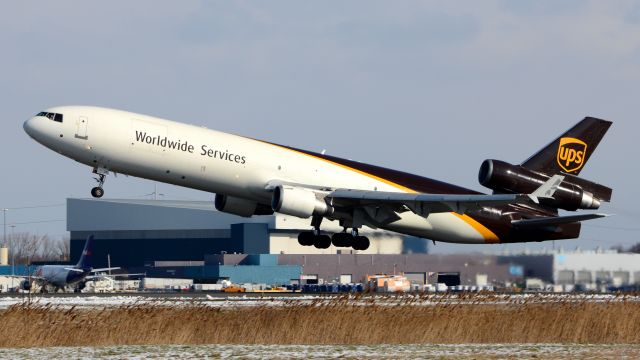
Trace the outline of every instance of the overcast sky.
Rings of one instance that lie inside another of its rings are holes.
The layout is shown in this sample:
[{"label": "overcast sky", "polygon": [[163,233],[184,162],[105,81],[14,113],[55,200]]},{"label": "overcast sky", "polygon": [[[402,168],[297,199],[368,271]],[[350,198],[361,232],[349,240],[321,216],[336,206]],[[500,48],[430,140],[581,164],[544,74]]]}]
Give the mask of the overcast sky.
[{"label": "overcast sky", "polygon": [[[15,232],[46,233],[56,237],[65,235],[66,197],[88,197],[93,183],[90,168],[58,155],[33,141],[22,131],[23,121],[45,108],[58,105],[98,105],[143,113],[303,148],[406,171],[485,191],[477,182],[477,171],[484,158],[495,158],[518,164],[586,115],[612,120],[614,124],[580,176],[613,187],[613,202],[601,209],[618,216],[586,223],[580,240],[556,241],[556,248],[627,246],[640,241],[638,176],[640,93],[640,2],[626,1],[455,1],[270,2],[158,1],[95,1],[3,1],[0,6],[0,99],[3,111],[0,121],[0,153],[2,157],[0,208],[8,208],[7,223],[15,225]],[[153,181],[110,176],[105,184],[106,198],[142,198],[153,191]],[[214,195],[159,183],[159,190],[169,199],[211,200]],[[434,251],[525,249],[525,245],[472,246],[437,244]]]}]

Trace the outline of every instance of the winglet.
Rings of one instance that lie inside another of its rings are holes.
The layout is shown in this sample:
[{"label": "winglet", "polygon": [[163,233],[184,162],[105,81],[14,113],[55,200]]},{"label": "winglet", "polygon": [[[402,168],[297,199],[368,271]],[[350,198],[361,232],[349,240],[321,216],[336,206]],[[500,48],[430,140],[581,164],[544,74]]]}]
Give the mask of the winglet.
[{"label": "winglet", "polygon": [[555,192],[558,188],[564,179],[564,176],[557,174],[553,176],[543,184],[530,194],[528,195],[531,200],[537,204],[540,198],[548,198],[552,199]]}]

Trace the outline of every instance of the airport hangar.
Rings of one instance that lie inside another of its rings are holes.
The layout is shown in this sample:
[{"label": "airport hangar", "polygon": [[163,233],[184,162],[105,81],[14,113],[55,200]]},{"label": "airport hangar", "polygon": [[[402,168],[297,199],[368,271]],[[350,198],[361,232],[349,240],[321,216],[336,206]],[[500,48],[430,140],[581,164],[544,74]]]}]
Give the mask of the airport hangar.
[{"label": "airport hangar", "polygon": [[[310,229],[310,220],[280,214],[257,216],[246,218],[217,211],[213,202],[156,200],[75,199],[70,197],[67,201],[67,229],[70,233],[71,262],[77,262],[88,235],[94,235],[93,251],[94,267],[118,266],[132,273],[142,272],[153,277],[178,277],[193,278],[199,282],[214,282],[220,279],[227,279],[237,283],[289,284],[303,279],[308,282],[321,281],[362,282],[367,275],[404,273],[417,283],[425,283],[430,272],[459,272],[475,282],[475,273],[486,274],[492,281],[505,281],[513,278],[511,266],[485,262],[469,263],[468,256],[428,255],[429,240],[368,228],[361,229],[361,233],[369,237],[371,244],[367,250],[331,247],[324,249],[298,245],[297,235],[300,231]],[[342,230],[337,223],[324,220],[322,229],[334,233]]]},{"label": "airport hangar", "polygon": [[[540,278],[546,282],[565,285],[605,283],[640,284],[640,255],[628,254],[585,252],[572,253],[552,252],[541,254],[507,254],[491,255],[475,253],[442,255],[427,254],[430,241],[386,231],[364,228],[360,231],[371,239],[371,246],[363,251],[333,247],[322,249],[297,244],[297,233],[310,228],[310,220],[280,214],[257,216],[246,218],[217,211],[213,202],[154,200],[76,199],[71,197],[67,202],[67,229],[70,233],[71,262],[76,262],[81,253],[87,236],[94,234],[94,267],[120,266],[130,272],[143,272],[152,277],[178,277],[191,278],[204,283],[227,279],[237,283],[287,284],[304,279],[308,282],[362,282],[367,275],[403,273],[415,283],[433,283],[429,275],[440,272],[459,272],[462,285],[503,285],[520,281],[527,277]],[[341,230],[337,223],[324,220],[322,229],[333,233]]]}]

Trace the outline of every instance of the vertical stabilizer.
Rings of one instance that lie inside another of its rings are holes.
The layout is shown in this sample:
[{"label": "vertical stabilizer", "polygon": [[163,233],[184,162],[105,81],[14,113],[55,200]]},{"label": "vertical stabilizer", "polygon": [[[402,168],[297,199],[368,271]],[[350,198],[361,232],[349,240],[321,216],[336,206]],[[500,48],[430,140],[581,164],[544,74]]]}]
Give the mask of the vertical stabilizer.
[{"label": "vertical stabilizer", "polygon": [[85,243],[85,245],[83,251],[79,260],[76,266],[77,268],[84,269],[88,269],[92,268],[92,249],[93,235],[89,235]]},{"label": "vertical stabilizer", "polygon": [[590,117],[585,118],[521,164],[522,166],[534,171],[545,173],[550,175],[560,173],[564,173],[574,175],[578,175],[613,122]]}]

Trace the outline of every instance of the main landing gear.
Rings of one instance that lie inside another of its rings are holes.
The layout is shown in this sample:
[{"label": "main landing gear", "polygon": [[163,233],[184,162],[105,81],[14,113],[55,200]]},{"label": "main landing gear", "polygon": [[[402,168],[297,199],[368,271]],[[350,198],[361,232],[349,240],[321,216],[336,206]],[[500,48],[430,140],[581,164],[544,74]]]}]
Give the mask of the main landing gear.
[{"label": "main landing gear", "polygon": [[103,185],[106,179],[106,175],[108,174],[108,170],[101,168],[94,168],[92,172],[98,176],[94,178],[98,183],[98,186],[91,189],[91,195],[95,198],[101,198],[104,194],[104,192]]},{"label": "main landing gear", "polygon": [[307,231],[301,232],[298,236],[298,241],[300,245],[305,246],[314,246],[319,249],[325,249],[329,248],[332,242],[331,238],[328,235],[316,234],[315,231]]},{"label": "main landing gear", "polygon": [[370,242],[367,237],[358,235],[357,229],[355,229],[350,233],[346,232],[336,233],[331,236],[321,234],[317,228],[317,230],[301,232],[298,236],[298,241],[301,246],[314,246],[319,249],[328,249],[332,244],[336,247],[351,247],[355,250],[364,250],[368,249]]}]

